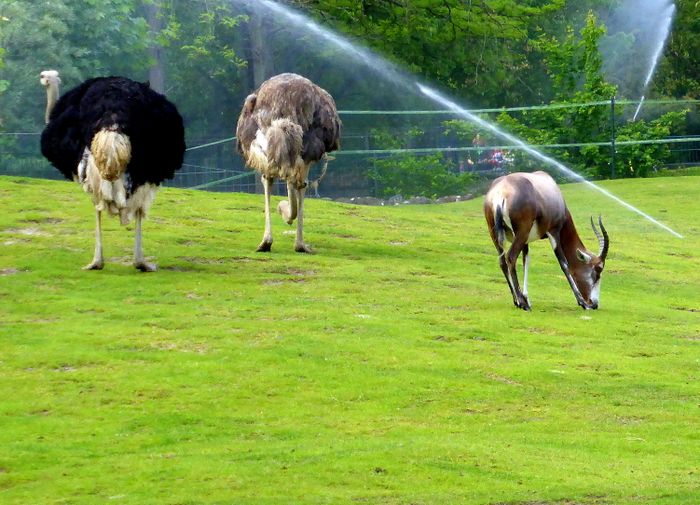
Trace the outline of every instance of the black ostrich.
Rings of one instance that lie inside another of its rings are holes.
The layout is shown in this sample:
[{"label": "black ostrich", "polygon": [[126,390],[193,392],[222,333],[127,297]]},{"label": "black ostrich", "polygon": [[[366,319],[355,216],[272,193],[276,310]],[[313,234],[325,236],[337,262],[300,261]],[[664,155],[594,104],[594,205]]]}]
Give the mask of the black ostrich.
[{"label": "black ostrich", "polygon": [[144,272],[156,270],[156,266],[145,261],[142,248],[141,223],[154,199],[157,188],[164,180],[171,179],[182,164],[185,148],[183,121],[175,106],[162,95],[152,90],[147,83],[139,83],[123,77],[101,77],[87,80],[58,98],[58,87],[60,80],[56,71],[48,70],[41,73],[40,82],[47,90],[46,126],[41,137],[41,152],[66,178],[78,181],[91,196],[96,210],[96,241],[93,261],[85,269],[102,269],[104,265],[101,235],[101,212],[105,211],[120,216],[121,225],[128,224],[133,217],[136,223],[135,235],[134,266]]},{"label": "black ostrich", "polygon": [[249,167],[260,172],[265,194],[265,232],[257,251],[270,251],[273,243],[270,220],[270,191],[275,178],[286,180],[289,201],[281,201],[277,209],[289,225],[297,218],[295,252],[312,252],[303,240],[303,204],[310,165],[322,159],[327,162],[326,153],[339,149],[341,124],[334,101],[330,94],[304,77],[286,72],[271,78],[263,83],[258,90],[246,98],[237,123],[237,148]]}]

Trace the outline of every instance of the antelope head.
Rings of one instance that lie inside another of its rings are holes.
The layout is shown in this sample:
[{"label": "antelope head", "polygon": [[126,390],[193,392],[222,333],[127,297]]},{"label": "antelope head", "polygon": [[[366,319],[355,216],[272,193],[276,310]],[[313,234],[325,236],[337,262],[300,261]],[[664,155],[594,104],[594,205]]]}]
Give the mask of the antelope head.
[{"label": "antelope head", "polygon": [[598,309],[601,277],[609,247],[609,237],[600,217],[598,221],[600,228],[600,232],[596,227],[592,217],[591,218],[591,225],[594,232],[599,243],[599,252],[594,254],[584,249],[576,248],[576,261],[569,265],[572,277],[581,296],[577,296],[578,303],[585,309]]}]

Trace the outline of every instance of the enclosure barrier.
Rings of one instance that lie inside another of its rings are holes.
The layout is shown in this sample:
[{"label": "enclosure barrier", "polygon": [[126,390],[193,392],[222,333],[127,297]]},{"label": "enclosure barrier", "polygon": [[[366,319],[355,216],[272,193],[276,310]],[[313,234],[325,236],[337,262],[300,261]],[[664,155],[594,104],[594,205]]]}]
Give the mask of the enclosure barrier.
[{"label": "enclosure barrier", "polygon": [[[384,188],[372,176],[395,160],[435,157],[441,161],[442,169],[455,173],[473,173],[477,178],[493,177],[506,171],[536,168],[535,163],[522,155],[520,146],[499,143],[494,137],[484,144],[475,144],[468,138],[445,133],[445,121],[458,118],[454,111],[440,110],[340,110],[344,125],[342,149],[334,154],[336,159],[329,163],[327,173],[320,186],[318,196],[339,197],[362,196],[378,196]],[[220,191],[259,192],[261,187],[254,172],[246,169],[235,149],[235,137],[213,137],[197,136],[188,131],[188,147],[183,168],[165,185],[185,188]],[[689,135],[675,138],[629,140],[612,137],[605,141],[547,143],[530,146],[565,163],[574,150],[598,148],[610,151],[609,170],[615,170],[615,153],[627,146],[660,146],[667,150],[666,162],[653,169],[700,165],[700,136]],[[20,175],[56,179],[62,178],[39,153],[39,132],[0,133],[0,175]],[[581,103],[469,110],[473,114],[490,115],[504,113],[514,114],[557,109],[579,109],[589,107],[610,107],[618,119],[611,116],[611,124],[602,126],[612,129],[616,122],[625,123],[625,112],[637,106],[639,102],[618,100]],[[690,109],[696,117],[698,100],[646,100],[645,107],[648,116],[658,116],[659,111]],[[318,177],[319,167],[313,167],[310,179]],[[502,160],[484,159],[484,153],[490,156],[502,156]],[[283,192],[283,186],[278,184],[278,191]]]}]

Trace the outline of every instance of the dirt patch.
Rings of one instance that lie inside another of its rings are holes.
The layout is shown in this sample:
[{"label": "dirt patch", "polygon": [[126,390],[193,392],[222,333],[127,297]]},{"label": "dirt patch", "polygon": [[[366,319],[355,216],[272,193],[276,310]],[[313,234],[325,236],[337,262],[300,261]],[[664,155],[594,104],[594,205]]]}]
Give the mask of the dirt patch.
[{"label": "dirt patch", "polygon": [[46,218],[32,219],[25,219],[21,221],[25,223],[38,224],[57,224],[65,221],[64,220],[64,219],[52,217],[44,217]]},{"label": "dirt patch", "polygon": [[684,311],[694,313],[699,313],[700,311],[700,309],[699,308],[679,307],[672,307],[672,309],[680,311]]},{"label": "dirt patch", "polygon": [[645,421],[642,417],[626,416],[615,416],[615,423],[623,425],[637,425],[642,423]]},{"label": "dirt patch", "polygon": [[3,268],[5,269],[0,269],[0,277],[5,276],[15,275],[21,272],[19,269],[13,268]]},{"label": "dirt patch", "polygon": [[304,270],[292,268],[288,268],[286,272],[290,275],[299,276],[313,276],[317,273],[313,270]]},{"label": "dirt patch", "polygon": [[5,233],[7,233],[28,236],[40,236],[47,237],[52,235],[39,229],[35,227],[28,227],[26,228],[12,228],[4,230]]},{"label": "dirt patch", "polygon": [[74,367],[69,365],[65,365],[57,368],[54,368],[53,371],[60,372],[73,372],[77,371],[77,368]]},{"label": "dirt patch", "polygon": [[589,498],[585,498],[583,501],[579,500],[566,499],[550,501],[520,501],[500,502],[489,504],[492,505],[606,505],[612,503],[603,497],[591,497]]},{"label": "dirt patch", "polygon": [[174,351],[186,353],[192,353],[202,355],[208,354],[210,352],[209,347],[203,344],[188,344],[182,345],[171,342],[158,342],[151,344],[151,348],[163,351]]},{"label": "dirt patch", "polygon": [[[518,382],[513,380],[506,377],[495,374],[488,374],[487,376],[489,379],[511,385],[517,386],[521,386],[522,385]],[[536,503],[538,502],[534,502],[532,503]],[[525,505],[527,504],[522,504]]]},{"label": "dirt patch", "polygon": [[270,261],[270,259],[262,256],[258,258],[254,258],[242,256],[222,257],[209,257],[187,256],[181,256],[177,258],[183,262],[203,265],[240,263],[255,262],[255,261],[260,262]]},{"label": "dirt patch", "polygon": [[308,281],[304,278],[288,278],[286,279],[277,279],[267,280],[262,282],[263,285],[274,286],[278,286],[287,283],[304,283]]},{"label": "dirt patch", "polygon": [[195,266],[181,265],[170,265],[172,266],[168,266],[160,267],[160,269],[165,271],[180,272],[195,272],[201,270]]}]

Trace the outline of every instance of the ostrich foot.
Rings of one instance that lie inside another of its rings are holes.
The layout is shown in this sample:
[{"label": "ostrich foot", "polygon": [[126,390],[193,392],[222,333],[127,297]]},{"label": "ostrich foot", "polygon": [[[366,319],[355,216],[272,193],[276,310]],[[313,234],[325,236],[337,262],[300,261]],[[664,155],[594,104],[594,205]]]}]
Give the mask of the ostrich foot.
[{"label": "ostrich foot", "polygon": [[157,265],[153,263],[151,263],[144,261],[135,261],[134,264],[135,268],[142,272],[153,272],[157,271]]},{"label": "ostrich foot", "polygon": [[311,248],[311,247],[304,243],[298,243],[300,244],[295,244],[295,249],[294,247],[295,252],[311,254],[314,254],[314,252]]},{"label": "ostrich foot", "polygon": [[269,241],[263,240],[259,245],[256,250],[256,252],[270,252],[271,250],[272,245],[272,241]]},{"label": "ostrich foot", "polygon": [[290,203],[286,200],[282,200],[278,205],[278,211],[287,224],[291,225],[296,217],[291,215]]},{"label": "ostrich foot", "polygon": [[101,260],[93,260],[91,263],[81,268],[84,270],[102,270],[104,267],[104,262]]}]

